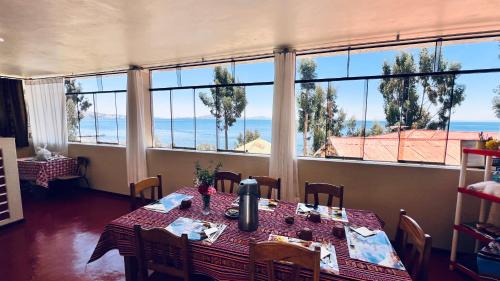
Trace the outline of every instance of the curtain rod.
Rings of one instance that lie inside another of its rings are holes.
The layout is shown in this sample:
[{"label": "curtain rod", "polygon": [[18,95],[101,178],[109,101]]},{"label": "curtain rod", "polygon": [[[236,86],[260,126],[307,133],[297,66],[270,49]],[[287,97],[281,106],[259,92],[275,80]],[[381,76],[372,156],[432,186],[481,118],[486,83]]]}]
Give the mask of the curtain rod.
[{"label": "curtain rod", "polygon": [[126,73],[129,69],[136,69],[140,68],[145,69],[152,71],[152,70],[173,69],[181,67],[191,67],[205,65],[215,64],[236,62],[256,60],[265,59],[274,57],[272,53],[270,54],[266,54],[246,56],[232,57],[234,58],[218,59],[208,60],[202,59],[198,61],[160,66],[138,66],[134,65],[133,68],[129,67],[125,69],[119,69],[107,71],[95,72],[83,73],[67,75],[62,75],[50,76],[35,78],[20,78],[24,80],[29,80],[49,78],[73,78],[91,76],[106,75],[121,74]]},{"label": "curtain rod", "polygon": [[[342,81],[369,80],[388,79],[395,79],[434,76],[448,76],[472,74],[491,73],[500,73],[500,68],[488,68],[484,69],[456,70],[430,72],[406,73],[383,75],[354,76],[329,78],[320,78],[304,80],[300,80],[298,79],[294,80],[296,84],[329,82]],[[275,81],[269,81],[265,82],[254,82],[244,83],[222,84],[199,85],[191,86],[160,87],[156,88],[150,88],[149,90],[153,92],[156,91],[168,91],[192,89],[220,88],[233,87],[243,87],[258,86],[273,85]],[[80,94],[85,94],[100,93],[98,92],[88,92],[84,93],[77,93]],[[120,92],[118,91],[106,91],[109,92]],[[124,92],[126,90],[119,90]]]},{"label": "curtain rod", "polygon": [[453,34],[441,36],[428,36],[403,39],[399,39],[399,33],[397,34],[396,39],[392,40],[378,41],[366,43],[348,44],[331,47],[317,48],[305,49],[297,51],[297,55],[309,55],[333,52],[350,51],[354,50],[369,49],[386,47],[416,44],[432,43],[438,41],[446,42],[449,41],[455,41],[500,37],[500,30],[492,30],[488,31],[473,33],[474,32],[468,33]]},{"label": "curtain rod", "polygon": [[9,76],[4,75],[0,75],[0,79],[5,79],[20,80],[26,80],[21,77]]},{"label": "curtain rod", "polygon": [[[325,53],[368,49],[415,44],[431,43],[438,41],[445,41],[479,39],[500,37],[500,30],[492,30],[490,31],[476,32],[452,34],[440,36],[427,36],[404,39],[400,39],[398,35],[394,40],[377,41],[367,43],[349,44],[319,48],[296,50],[297,56],[320,54]],[[153,70],[172,69],[186,67],[191,67],[215,64],[236,62],[257,60],[270,58],[274,57],[273,53],[263,53],[265,54],[241,56],[223,59],[206,60],[202,58],[202,60],[183,63],[154,66],[144,66],[143,69]],[[122,74],[127,72],[130,68],[105,71],[84,73],[68,75],[60,75],[35,78],[19,78],[7,77],[7,78],[28,80],[48,78],[73,78],[89,76],[103,75]]]},{"label": "curtain rod", "polygon": [[144,67],[144,69],[155,70],[168,69],[172,69],[180,67],[189,67],[214,64],[227,63],[246,61],[258,60],[272,58],[275,56],[271,53],[267,53],[265,54],[253,55],[234,57],[230,58],[220,59],[207,60],[203,59],[200,61],[190,62],[186,63],[174,64],[162,66],[158,66]]}]

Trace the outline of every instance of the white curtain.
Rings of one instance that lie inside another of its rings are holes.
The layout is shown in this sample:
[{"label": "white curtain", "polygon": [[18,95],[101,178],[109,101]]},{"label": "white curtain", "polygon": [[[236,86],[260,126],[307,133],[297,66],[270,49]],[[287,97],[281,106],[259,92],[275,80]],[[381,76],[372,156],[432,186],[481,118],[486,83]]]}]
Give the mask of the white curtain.
[{"label": "white curtain", "polygon": [[34,147],[42,147],[46,146],[49,151],[66,155],[68,149],[67,136],[66,104],[63,78],[49,78],[47,79],[24,80],[25,94],[28,110],[32,138]]},{"label": "white curtain", "polygon": [[135,70],[128,70],[127,85],[127,142],[126,149],[127,171],[128,183],[136,182],[147,177],[146,146],[147,148],[146,131],[145,108],[147,104],[147,95],[149,95],[149,74],[148,70]]},{"label": "white curtain", "polygon": [[274,59],[275,73],[273,103],[272,128],[272,146],[269,167],[269,175],[272,177],[277,177],[281,178],[283,199],[290,201],[297,202],[299,198],[297,163],[295,141],[296,114],[295,83],[295,52],[285,51],[276,51]]}]

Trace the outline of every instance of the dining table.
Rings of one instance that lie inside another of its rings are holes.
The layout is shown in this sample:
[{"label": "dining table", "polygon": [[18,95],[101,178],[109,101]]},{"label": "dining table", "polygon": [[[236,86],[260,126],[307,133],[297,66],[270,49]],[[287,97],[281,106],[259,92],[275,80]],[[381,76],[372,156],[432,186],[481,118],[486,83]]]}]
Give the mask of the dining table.
[{"label": "dining table", "polygon": [[[196,188],[184,187],[175,192],[192,196],[192,207],[185,209],[175,208],[165,213],[139,208],[112,221],[106,225],[90,258],[88,263],[95,261],[111,250],[117,249],[124,258],[126,281],[132,281],[137,279],[136,240],[134,234],[134,225],[140,225],[144,228],[164,228],[180,217],[196,219],[224,224],[227,226],[215,242],[209,244],[202,241],[190,241],[190,255],[192,259],[192,270],[196,273],[204,274],[216,280],[248,280],[249,252],[249,242],[252,237],[258,242],[268,240],[271,234],[297,238],[297,232],[305,227],[313,231],[313,241],[323,242],[327,241],[334,246],[339,270],[338,274],[327,272],[321,272],[320,280],[411,280],[410,276],[406,270],[387,267],[351,258],[346,237],[342,238],[332,235],[332,228],[339,222],[323,219],[319,223],[307,220],[305,216],[296,215],[297,203],[280,201],[274,211],[267,211],[259,210],[259,216],[258,229],[252,232],[242,231],[238,228],[238,220],[233,220],[225,217],[224,212],[235,201],[236,195],[218,192],[212,196],[210,206],[211,212],[207,215],[202,215],[203,201]],[[346,209],[347,218],[350,224],[366,227],[373,230],[382,230],[383,222],[374,212],[366,210]],[[289,265],[281,263],[275,267],[276,276],[286,278],[287,274],[291,274],[293,268]],[[257,280],[265,280],[265,264],[257,265]],[[301,274],[304,279],[309,280],[312,272],[302,269]],[[286,224],[285,217],[295,216],[294,224]]]},{"label": "dining table", "polygon": [[77,172],[78,165],[76,159],[60,155],[52,157],[46,160],[38,160],[32,157],[19,158],[17,161],[20,181],[21,180],[33,182],[37,185],[48,189],[50,182],[58,177],[64,176],[75,175]]}]

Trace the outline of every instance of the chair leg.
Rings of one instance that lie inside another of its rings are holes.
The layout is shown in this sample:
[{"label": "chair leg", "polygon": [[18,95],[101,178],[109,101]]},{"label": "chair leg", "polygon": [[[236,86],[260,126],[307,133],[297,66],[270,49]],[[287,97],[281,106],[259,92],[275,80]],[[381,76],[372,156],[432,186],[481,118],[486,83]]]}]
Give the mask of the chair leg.
[{"label": "chair leg", "polygon": [[90,188],[90,185],[88,179],[85,177],[83,177],[84,180],[86,184],[87,189],[88,188]]}]

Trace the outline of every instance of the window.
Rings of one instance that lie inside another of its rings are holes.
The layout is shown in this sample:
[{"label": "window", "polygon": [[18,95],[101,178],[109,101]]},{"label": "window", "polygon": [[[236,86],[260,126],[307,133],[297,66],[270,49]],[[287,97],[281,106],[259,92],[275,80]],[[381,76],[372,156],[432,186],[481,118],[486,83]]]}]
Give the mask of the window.
[{"label": "window", "polygon": [[298,56],[296,60],[296,77],[298,80],[301,75],[300,69],[301,65],[305,65],[307,61],[313,61],[316,66],[316,70],[312,76],[307,76],[304,78],[315,79],[327,78],[336,77],[347,77],[348,57],[347,52],[335,52],[334,54],[328,53],[318,55]]},{"label": "window", "polygon": [[172,146],[175,148],[195,148],[195,135],[194,100],[193,89],[188,89],[186,90],[171,90],[172,110],[172,130],[173,142]]},{"label": "window", "polygon": [[[390,98],[393,102],[392,106],[385,103],[387,103],[384,99],[384,93],[380,89],[381,85],[385,82],[379,78],[375,80],[364,80],[368,85],[367,90],[366,127],[362,159],[367,160],[396,162],[398,159],[399,129],[400,105],[398,102],[398,93],[403,91],[400,90],[392,94]],[[385,83],[402,84],[403,80],[399,79],[387,79]],[[387,121],[387,116],[386,111],[390,109],[390,114],[396,117],[388,118],[392,121]]]},{"label": "window", "polygon": [[217,129],[216,120],[211,113],[211,108],[203,103],[199,97],[204,95],[208,95],[217,90],[215,88],[206,88],[202,89],[196,89],[194,103],[195,101],[196,121],[196,149],[204,151],[217,151]]},{"label": "window", "polygon": [[325,116],[326,118],[325,108],[326,104],[325,83],[302,83],[296,84],[297,130],[296,141],[297,155],[302,156],[314,156],[319,157],[320,150],[324,144],[326,139],[325,133],[326,131],[326,127]]},{"label": "window", "polygon": [[462,102],[454,107],[451,112],[450,126],[446,157],[446,164],[451,165],[460,165],[460,148],[463,143],[480,139],[478,134],[482,131],[485,139],[490,137],[500,139],[500,127],[499,116],[495,112],[493,105],[496,97],[500,96],[499,90],[500,88],[500,73],[496,73],[487,73],[460,75],[456,77],[455,85],[460,85],[465,89]]},{"label": "window", "polygon": [[171,95],[170,91],[157,91],[152,93],[152,110],[155,117],[153,121],[154,134],[153,143],[154,147],[165,147],[172,148],[172,137],[171,130],[172,126],[171,111]]},{"label": "window", "polygon": [[[492,107],[496,96],[500,95],[500,71],[493,69],[481,69],[500,67],[500,46],[498,41],[463,41],[439,42],[390,48],[358,50],[349,53],[344,69],[336,72],[332,69],[341,69],[346,53],[321,54],[322,56],[298,56],[297,61],[296,87],[297,105],[297,154],[301,156],[356,159],[395,162],[409,162],[454,165],[460,165],[461,146],[466,141],[478,141],[480,131],[486,137],[499,138],[500,123]],[[474,70],[474,74],[461,70]],[[350,72],[348,79],[344,73]],[[304,84],[300,80],[311,81]]]},{"label": "window", "polygon": [[245,89],[247,104],[244,114],[245,121],[244,128],[239,131],[237,138],[237,145],[236,150],[262,154],[269,154],[271,150],[272,115],[273,93],[273,85],[265,85],[263,86],[247,86]]},{"label": "window", "polygon": [[115,74],[117,75],[94,76],[79,78],[68,78],[65,81],[68,133],[68,141],[87,143],[98,143],[125,144],[126,140],[126,74]]},{"label": "window", "polygon": [[432,65],[424,65],[429,68],[419,68],[419,58],[421,57],[427,59],[433,56],[435,51],[435,43],[425,43],[427,44],[411,45],[406,45],[398,47],[389,47],[374,49],[355,50],[350,53],[349,68],[349,77],[363,76],[384,75],[384,69],[381,67],[386,63],[390,65],[398,58],[404,61],[403,67],[398,69],[398,73],[432,72]]},{"label": "window", "polygon": [[500,38],[496,37],[497,38],[489,38],[485,40],[473,40],[451,41],[442,43],[442,53],[444,54],[447,61],[460,63],[461,69],[465,69],[498,68],[500,67],[500,61],[499,57],[500,53]]},{"label": "window", "polygon": [[353,80],[351,81],[338,81],[327,83],[328,84],[325,90],[327,94],[326,102],[326,116],[328,121],[326,129],[326,145],[325,156],[335,158],[359,159],[363,158],[363,139],[365,130],[366,96],[366,80]]},{"label": "window", "polygon": [[[271,135],[272,95],[272,85],[274,77],[274,66],[271,60],[247,61],[205,66],[152,71],[152,103],[153,110],[155,147],[165,147],[214,151],[227,151],[257,153],[270,153]],[[163,118],[170,120],[171,126],[164,121],[159,121]],[[173,77],[176,77],[176,85],[172,86]]]}]

